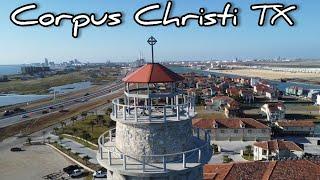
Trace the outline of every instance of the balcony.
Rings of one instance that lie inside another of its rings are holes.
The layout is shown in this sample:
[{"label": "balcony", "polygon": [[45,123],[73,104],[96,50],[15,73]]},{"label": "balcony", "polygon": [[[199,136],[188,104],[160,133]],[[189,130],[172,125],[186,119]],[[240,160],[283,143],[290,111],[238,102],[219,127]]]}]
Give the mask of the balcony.
[{"label": "balcony", "polygon": [[208,161],[212,155],[212,151],[210,147],[210,133],[207,132],[201,129],[194,129],[193,131],[194,135],[193,139],[195,143],[196,147],[193,149],[182,152],[175,153],[171,154],[151,155],[142,155],[139,157],[132,157],[125,154],[121,152],[116,148],[115,143],[115,129],[108,131],[101,135],[98,141],[99,147],[99,151],[97,154],[97,158],[100,165],[108,169],[108,170],[120,172],[125,175],[141,176],[142,173],[144,176],[167,173],[178,171],[182,171],[187,170],[191,168],[195,168],[202,165]]},{"label": "balcony", "polygon": [[190,98],[184,100],[182,104],[172,105],[153,105],[149,106],[147,105],[143,106],[129,105],[125,105],[120,103],[120,99],[113,100],[112,105],[112,109],[111,118],[116,121],[119,121],[125,123],[161,123],[173,121],[187,120],[195,116],[195,110],[192,102]]}]

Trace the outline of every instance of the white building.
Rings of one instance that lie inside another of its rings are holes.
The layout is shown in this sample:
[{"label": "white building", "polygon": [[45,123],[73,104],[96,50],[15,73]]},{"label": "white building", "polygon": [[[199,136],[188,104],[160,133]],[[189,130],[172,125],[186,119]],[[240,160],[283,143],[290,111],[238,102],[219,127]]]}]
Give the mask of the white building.
[{"label": "white building", "polygon": [[254,159],[255,161],[266,160],[276,160],[284,158],[299,158],[303,156],[303,150],[297,145],[293,142],[289,141],[277,140],[274,140],[270,141],[266,141],[258,142],[254,143]]},{"label": "white building", "polygon": [[320,107],[320,95],[317,95],[316,104],[317,105],[319,105]]},{"label": "white building", "polygon": [[267,120],[271,122],[273,122],[277,120],[280,120],[285,118],[285,109],[286,109],[283,103],[281,102],[277,102],[279,103],[269,103],[265,104],[261,107],[261,111],[264,112],[267,117]]},{"label": "white building", "polygon": [[211,132],[212,140],[217,141],[253,141],[260,140],[258,141],[266,140],[270,140],[271,134],[271,129],[267,126],[253,119],[247,118],[238,118],[236,119],[199,119],[193,120],[193,126],[197,128],[201,128]]}]

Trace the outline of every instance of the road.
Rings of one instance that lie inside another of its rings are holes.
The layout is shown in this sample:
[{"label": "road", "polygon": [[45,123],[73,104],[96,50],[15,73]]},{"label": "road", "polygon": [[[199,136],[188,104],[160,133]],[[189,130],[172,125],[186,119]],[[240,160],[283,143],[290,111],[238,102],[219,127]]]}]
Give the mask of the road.
[{"label": "road", "polygon": [[[38,118],[42,116],[49,116],[47,115],[64,109],[67,109],[80,103],[81,103],[96,99],[96,98],[103,97],[114,91],[118,90],[122,88],[123,88],[123,83],[120,82],[122,81],[117,81],[113,83],[112,84],[102,88],[95,92],[82,97],[78,97],[60,102],[51,104],[47,104],[40,107],[37,107],[33,109],[31,109],[23,113],[9,117],[4,117],[0,118],[0,128],[2,128],[22,122],[30,120],[34,118]],[[48,111],[48,114],[44,114],[41,113],[45,110]],[[27,118],[23,118],[23,116],[27,116]]]}]

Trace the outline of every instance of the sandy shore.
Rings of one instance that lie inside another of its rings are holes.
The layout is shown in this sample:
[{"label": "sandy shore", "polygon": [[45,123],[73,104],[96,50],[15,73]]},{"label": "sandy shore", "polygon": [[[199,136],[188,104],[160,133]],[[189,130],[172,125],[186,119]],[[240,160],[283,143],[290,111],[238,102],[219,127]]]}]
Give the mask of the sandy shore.
[{"label": "sandy shore", "polygon": [[216,70],[213,72],[217,72],[227,74],[237,75],[251,77],[258,77],[266,79],[274,80],[287,79],[294,79],[296,78],[308,80],[313,80],[317,78],[320,78],[320,74],[310,73],[301,73],[283,72],[268,70],[248,69],[236,69],[234,70]]}]

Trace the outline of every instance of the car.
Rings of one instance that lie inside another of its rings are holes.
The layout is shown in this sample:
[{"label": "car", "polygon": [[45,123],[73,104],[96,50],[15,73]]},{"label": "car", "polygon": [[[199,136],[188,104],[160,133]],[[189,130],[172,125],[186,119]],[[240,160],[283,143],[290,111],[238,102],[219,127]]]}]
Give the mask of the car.
[{"label": "car", "polygon": [[13,152],[18,152],[23,151],[21,148],[17,147],[14,147],[9,150]]},{"label": "car", "polygon": [[43,109],[42,114],[48,114],[49,113],[48,110],[44,110]]},{"label": "car", "polygon": [[15,113],[12,111],[8,111],[8,110],[4,112],[3,116],[9,116]]},{"label": "car", "polygon": [[96,171],[93,173],[93,177],[96,178],[107,178],[107,173],[100,170],[98,171]]},{"label": "car", "polygon": [[83,96],[89,96],[90,94],[91,93],[87,93]]},{"label": "car", "polygon": [[30,117],[27,115],[23,115],[22,118],[25,118],[23,119],[28,118]]},{"label": "car", "polygon": [[81,168],[77,165],[70,165],[70,166],[63,168],[63,171],[68,174],[71,174],[75,169],[79,169]]},{"label": "car", "polygon": [[49,109],[53,110],[57,108],[54,107],[53,106],[49,107]]},{"label": "car", "polygon": [[66,113],[70,111],[69,110],[63,109],[58,112],[62,113]]},{"label": "car", "polygon": [[71,174],[68,175],[72,178],[73,178],[81,176],[83,173],[82,169],[76,169],[74,170],[73,171]]}]

